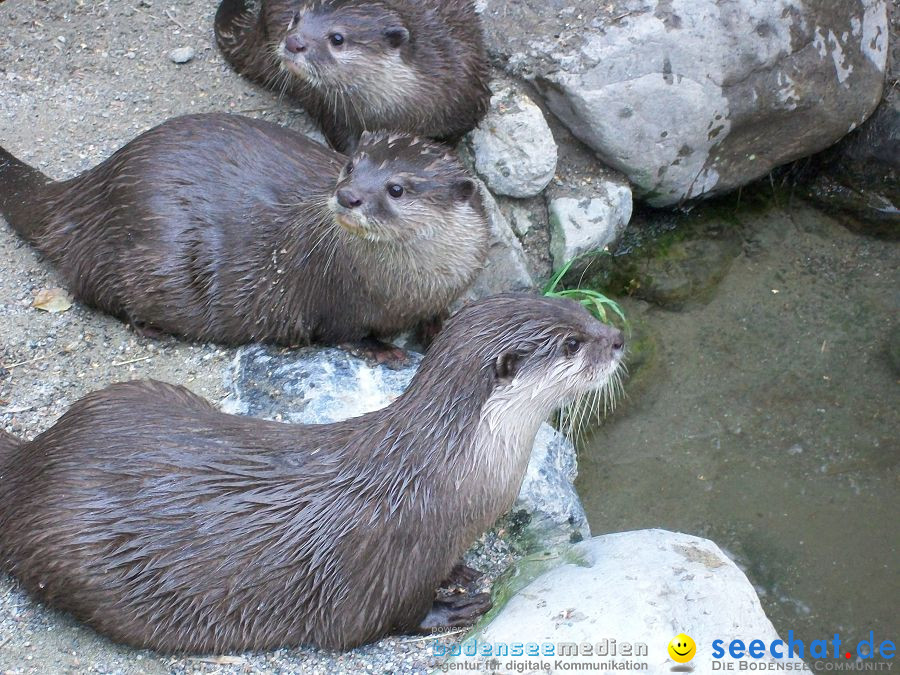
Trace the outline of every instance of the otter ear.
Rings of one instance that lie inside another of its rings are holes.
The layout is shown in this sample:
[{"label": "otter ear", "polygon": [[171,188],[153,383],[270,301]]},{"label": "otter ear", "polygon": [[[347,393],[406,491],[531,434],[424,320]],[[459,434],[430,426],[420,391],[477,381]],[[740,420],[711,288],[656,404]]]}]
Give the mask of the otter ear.
[{"label": "otter ear", "polygon": [[508,351],[500,354],[497,358],[494,365],[495,374],[498,380],[507,382],[513,379],[518,371],[521,364],[521,355],[515,351]]},{"label": "otter ear", "polygon": [[455,182],[452,187],[452,193],[455,200],[459,202],[469,202],[477,189],[474,179],[464,178]]},{"label": "otter ear", "polygon": [[399,26],[393,26],[395,27],[390,27],[385,30],[385,37],[389,45],[394,48],[398,48],[407,43],[410,37],[409,31],[405,27]]}]

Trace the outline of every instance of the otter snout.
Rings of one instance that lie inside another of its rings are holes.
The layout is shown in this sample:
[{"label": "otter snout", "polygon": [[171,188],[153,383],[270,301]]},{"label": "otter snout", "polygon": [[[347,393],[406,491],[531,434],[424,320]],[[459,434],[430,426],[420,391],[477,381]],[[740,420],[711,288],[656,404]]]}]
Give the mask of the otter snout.
[{"label": "otter snout", "polygon": [[625,337],[622,331],[612,326],[605,324],[600,324],[595,334],[596,343],[601,358],[614,361],[621,360],[624,354],[625,341]]},{"label": "otter snout", "polygon": [[363,200],[353,191],[347,188],[340,188],[336,194],[337,202],[343,207],[347,209],[354,209],[359,207],[363,204]]},{"label": "otter snout", "polygon": [[292,54],[300,54],[307,51],[308,47],[305,41],[295,34],[292,34],[287,37],[284,42],[284,46],[287,51]]}]

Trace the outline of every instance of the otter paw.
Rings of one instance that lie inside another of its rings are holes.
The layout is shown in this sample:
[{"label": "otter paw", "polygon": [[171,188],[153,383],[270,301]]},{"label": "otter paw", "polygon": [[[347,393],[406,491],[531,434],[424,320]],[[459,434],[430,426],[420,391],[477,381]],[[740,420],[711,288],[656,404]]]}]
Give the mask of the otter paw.
[{"label": "otter paw", "polygon": [[492,601],[489,593],[480,593],[475,595],[458,595],[440,600],[435,600],[431,609],[419,627],[419,631],[426,633],[445,628],[464,627],[474,624],[480,616],[491,609]]},{"label": "otter paw", "polygon": [[381,365],[394,370],[400,369],[410,364],[411,360],[408,354],[400,348],[373,338],[367,338],[357,343],[340,345],[344,350],[355,356],[364,360],[370,365]]},{"label": "otter paw", "polygon": [[134,333],[142,337],[158,340],[166,336],[166,333],[162,330],[155,327],[141,320],[130,319],[129,324]]}]

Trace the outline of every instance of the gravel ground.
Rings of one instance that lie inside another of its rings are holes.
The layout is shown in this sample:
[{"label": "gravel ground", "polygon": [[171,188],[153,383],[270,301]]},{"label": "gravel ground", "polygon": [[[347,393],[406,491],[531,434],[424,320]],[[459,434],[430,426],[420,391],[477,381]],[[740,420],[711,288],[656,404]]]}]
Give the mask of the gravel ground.
[{"label": "gravel ground", "polygon": [[[178,114],[226,110],[261,117],[302,130],[311,129],[309,119],[231,73],[216,50],[211,27],[216,1],[119,0],[112,2],[85,0],[0,0],[0,145],[57,179],[68,178],[95,164],[142,131]],[[3,224],[0,234],[0,427],[29,439],[52,424],[70,404],[88,392],[117,381],[147,377],[183,384],[216,403],[224,397],[222,375],[234,352],[211,345],[181,343],[173,339],[155,341],[136,336],[121,323],[76,304],[66,312],[50,314],[31,307],[36,292],[63,285],[52,269]],[[114,645],[66,616],[32,603],[10,578],[0,577],[0,673],[426,673],[433,665],[431,640],[400,636],[344,655],[309,649],[285,650],[264,654],[201,658],[170,658]],[[196,56],[187,64],[177,65],[167,57],[172,49],[193,47]]]}]

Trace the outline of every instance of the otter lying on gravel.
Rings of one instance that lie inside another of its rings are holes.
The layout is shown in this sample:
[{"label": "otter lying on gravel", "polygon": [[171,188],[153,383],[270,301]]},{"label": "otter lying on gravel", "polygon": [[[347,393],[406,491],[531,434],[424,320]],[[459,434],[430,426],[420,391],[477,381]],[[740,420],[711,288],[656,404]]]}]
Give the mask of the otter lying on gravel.
[{"label": "otter lying on gravel", "polygon": [[54,262],[77,299],[119,317],[152,336],[162,333],[227,344],[267,341],[289,346],[314,342],[335,344],[396,335],[438,315],[472,282],[487,253],[488,226],[479,191],[456,157],[434,142],[388,134],[366,135],[353,158],[334,152],[293,131],[262,121],[226,114],[200,114],[172,119],[136,138],[98,166],[69,181],[54,182],[0,148],[0,210],[13,228]]},{"label": "otter lying on gravel", "polygon": [[168,652],[220,652],[308,644],[343,650],[398,632],[468,622],[486,603],[478,597],[457,604],[435,603],[434,591],[475,538],[511,507],[520,487],[538,427],[559,404],[607,386],[622,360],[623,338],[621,332],[599,322],[575,301],[505,294],[463,308],[437,337],[406,392],[384,410],[327,425],[289,425],[221,413],[186,389],[148,380],[115,385],[79,400],[54,426],[28,443],[0,433],[0,561],[35,597],[72,614],[114,640]]}]

